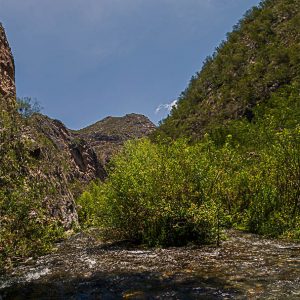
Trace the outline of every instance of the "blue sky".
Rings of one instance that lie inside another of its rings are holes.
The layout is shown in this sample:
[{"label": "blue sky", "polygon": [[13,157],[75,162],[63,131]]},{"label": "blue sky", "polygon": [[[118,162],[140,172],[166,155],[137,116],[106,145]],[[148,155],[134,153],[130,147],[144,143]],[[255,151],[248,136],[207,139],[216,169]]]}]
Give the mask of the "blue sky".
[{"label": "blue sky", "polygon": [[44,108],[43,112],[51,117],[62,120],[69,128],[78,129],[97,121],[109,115],[118,116],[133,112],[147,115],[155,123],[167,115],[167,110],[155,111],[159,105],[173,102],[186,87],[192,75],[201,69],[202,63],[206,56],[212,54],[215,48],[249,8],[258,4],[260,0],[0,0],[0,20],[5,28],[15,57],[17,93],[20,97],[28,96],[37,99]]}]

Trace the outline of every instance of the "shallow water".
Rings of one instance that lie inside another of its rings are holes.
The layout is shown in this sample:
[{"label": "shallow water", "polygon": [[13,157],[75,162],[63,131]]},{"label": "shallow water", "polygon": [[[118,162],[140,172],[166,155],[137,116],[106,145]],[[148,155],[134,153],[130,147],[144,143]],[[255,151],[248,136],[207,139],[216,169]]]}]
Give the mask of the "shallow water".
[{"label": "shallow water", "polygon": [[150,249],[138,247],[126,242],[104,243],[100,241],[92,234],[77,234],[59,245],[55,253],[41,257],[36,261],[28,261],[16,268],[12,273],[5,277],[0,277],[0,300],[7,299],[180,299],[300,299],[300,244],[289,243],[276,240],[265,239],[255,235],[234,231],[227,231],[228,239],[222,243],[220,248],[207,246],[160,249]]}]

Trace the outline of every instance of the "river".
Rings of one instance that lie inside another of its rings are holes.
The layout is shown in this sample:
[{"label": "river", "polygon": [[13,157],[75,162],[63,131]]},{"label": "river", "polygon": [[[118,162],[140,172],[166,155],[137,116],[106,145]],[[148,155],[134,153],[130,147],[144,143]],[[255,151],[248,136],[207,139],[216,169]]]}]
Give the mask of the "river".
[{"label": "river", "polygon": [[150,299],[300,299],[300,244],[268,239],[255,235],[233,230],[226,231],[227,239],[223,241],[220,247],[208,246],[190,246],[178,248],[146,248],[134,245],[128,242],[101,242],[95,233],[78,233],[67,240],[58,244],[55,252],[41,257],[36,260],[28,260],[14,269],[10,274],[0,277],[0,300],[11,299]]}]

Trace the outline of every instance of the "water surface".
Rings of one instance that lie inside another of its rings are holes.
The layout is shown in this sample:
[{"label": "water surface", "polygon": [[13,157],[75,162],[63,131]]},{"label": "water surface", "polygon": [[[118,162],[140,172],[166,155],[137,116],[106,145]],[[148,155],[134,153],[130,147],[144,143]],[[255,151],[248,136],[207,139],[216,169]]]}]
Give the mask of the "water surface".
[{"label": "water surface", "polygon": [[227,231],[228,239],[222,242],[221,247],[205,246],[159,249],[147,249],[125,242],[104,243],[93,234],[80,233],[59,244],[56,252],[22,264],[6,277],[0,277],[0,300],[9,299],[182,299],[300,299],[300,244],[267,239],[255,235],[234,231]]}]

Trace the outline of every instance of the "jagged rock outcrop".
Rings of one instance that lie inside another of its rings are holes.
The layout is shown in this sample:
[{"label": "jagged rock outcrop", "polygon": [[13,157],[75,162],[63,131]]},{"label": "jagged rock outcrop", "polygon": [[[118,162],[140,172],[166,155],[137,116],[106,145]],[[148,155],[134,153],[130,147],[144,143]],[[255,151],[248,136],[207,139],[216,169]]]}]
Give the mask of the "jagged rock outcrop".
[{"label": "jagged rock outcrop", "polygon": [[127,140],[141,138],[148,135],[154,131],[156,127],[148,118],[143,115],[131,113],[133,114],[128,114],[123,117],[107,117],[85,128],[73,132],[76,136],[85,140],[94,149],[97,154],[98,158],[103,165],[106,165],[110,158],[119,151]]},{"label": "jagged rock outcrop", "polygon": [[74,137],[61,121],[52,119],[41,114],[36,114],[31,117],[30,124],[31,124],[28,135],[32,137],[32,144],[31,155],[38,160],[43,166],[44,180],[49,182],[56,192],[48,197],[46,203],[51,216],[61,220],[66,228],[69,228],[72,224],[77,223],[77,213],[74,199],[78,196],[86,184],[97,178],[103,180],[106,174],[101,164],[100,164],[94,151],[84,140]]},{"label": "jagged rock outcrop", "polygon": [[36,129],[51,141],[54,147],[60,154],[64,156],[64,160],[67,164],[65,169],[68,181],[79,180],[87,183],[96,178],[105,179],[105,172],[102,166],[99,162],[95,153],[85,140],[75,137],[73,133],[59,120],[54,120],[46,116],[40,114],[36,114],[31,118]]},{"label": "jagged rock outcrop", "polygon": [[12,52],[6,37],[5,31],[1,23],[0,24],[0,95],[6,98],[16,98],[15,76],[15,67]]}]

